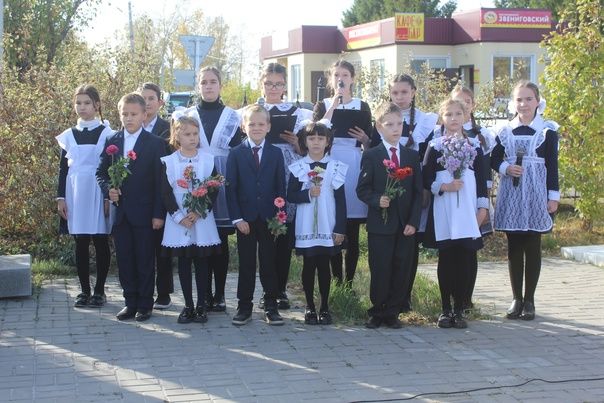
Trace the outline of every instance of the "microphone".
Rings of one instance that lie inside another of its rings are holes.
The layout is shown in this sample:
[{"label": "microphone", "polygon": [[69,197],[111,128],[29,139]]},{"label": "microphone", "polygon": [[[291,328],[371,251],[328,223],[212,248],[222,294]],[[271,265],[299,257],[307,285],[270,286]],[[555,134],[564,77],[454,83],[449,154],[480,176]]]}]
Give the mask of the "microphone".
[{"label": "microphone", "polygon": [[[344,88],[344,84],[342,80],[338,80],[338,88],[342,89]],[[338,98],[339,100],[339,104],[342,104],[343,100],[343,96],[341,95],[340,94]]]},{"label": "microphone", "polygon": [[265,98],[261,97],[259,97],[256,102],[258,105],[263,106],[265,105]]},{"label": "microphone", "polygon": [[[524,150],[518,150],[516,153],[516,160],[515,165],[522,166],[522,163],[525,152]],[[520,184],[519,183],[520,177],[514,177],[513,180],[513,186],[516,187]]]}]

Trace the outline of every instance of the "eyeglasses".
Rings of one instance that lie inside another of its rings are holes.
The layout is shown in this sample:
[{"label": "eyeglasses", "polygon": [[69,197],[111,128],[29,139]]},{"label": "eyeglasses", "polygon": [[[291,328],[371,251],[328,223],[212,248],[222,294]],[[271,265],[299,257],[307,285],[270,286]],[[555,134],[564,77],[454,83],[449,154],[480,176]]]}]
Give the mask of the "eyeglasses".
[{"label": "eyeglasses", "polygon": [[281,90],[285,88],[286,84],[283,82],[271,83],[273,82],[268,81],[263,84],[266,89],[277,89]]}]

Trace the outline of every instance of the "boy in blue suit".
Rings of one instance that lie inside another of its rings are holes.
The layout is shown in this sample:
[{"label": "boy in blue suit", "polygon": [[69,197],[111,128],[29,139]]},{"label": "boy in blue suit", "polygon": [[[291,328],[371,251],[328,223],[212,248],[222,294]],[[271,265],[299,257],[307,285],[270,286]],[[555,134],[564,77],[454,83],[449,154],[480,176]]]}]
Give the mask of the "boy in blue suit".
[{"label": "boy in blue suit", "polygon": [[140,95],[134,93],[123,96],[118,104],[123,130],[116,133],[107,140],[106,146],[115,145],[124,157],[130,151],[136,152],[136,159],[130,161],[128,167],[131,172],[119,189],[111,188],[108,170],[112,163],[112,157],[105,152],[102,153],[101,161],[96,173],[97,180],[106,198],[117,204],[115,221],[112,230],[115,243],[119,277],[125,300],[125,306],[117,315],[117,319],[122,320],[134,318],[138,321],[144,321],[150,318],[153,306],[154,268],[153,230],[161,229],[165,215],[160,196],[161,158],[166,154],[165,141],[159,137],[153,135],[142,128],[145,112],[145,100]]},{"label": "boy in blue suit", "polygon": [[275,264],[275,245],[273,237],[268,228],[267,220],[276,214],[275,198],[285,196],[284,162],[281,151],[276,147],[265,142],[265,138],[270,129],[270,115],[262,105],[250,105],[244,109],[242,117],[242,128],[248,137],[238,146],[232,149],[228,157],[226,178],[227,182],[226,193],[230,218],[237,229],[237,239],[239,262],[239,273],[237,295],[239,301],[237,312],[231,322],[238,327],[251,321],[256,272],[256,252],[258,248],[260,278],[265,294],[265,320],[271,325],[283,325],[283,320],[278,311],[276,299],[278,292],[277,276]]}]

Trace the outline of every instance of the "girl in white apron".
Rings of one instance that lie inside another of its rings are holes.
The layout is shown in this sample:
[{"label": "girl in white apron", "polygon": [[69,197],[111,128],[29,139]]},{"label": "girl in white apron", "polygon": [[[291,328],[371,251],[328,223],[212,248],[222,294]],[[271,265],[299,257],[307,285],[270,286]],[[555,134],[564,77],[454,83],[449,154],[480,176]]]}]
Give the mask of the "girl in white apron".
[{"label": "girl in white apron", "polygon": [[[346,250],[346,257],[345,278],[343,278],[342,268],[343,260],[341,253],[334,255],[331,260],[332,274],[340,281],[344,280],[348,285],[352,282],[357,266],[359,254],[359,234],[360,224],[366,221],[367,213],[367,205],[359,200],[356,191],[356,187],[361,167],[362,149],[370,148],[371,120],[371,112],[368,104],[360,99],[353,97],[353,89],[355,74],[354,65],[344,60],[339,60],[331,66],[329,73],[329,85],[333,92],[333,97],[318,101],[314,108],[313,120],[322,123],[332,130],[334,134],[334,140],[330,152],[331,157],[344,163],[348,166],[348,170],[345,189],[346,194],[347,214],[346,242],[344,246]],[[362,127],[351,127],[346,137],[340,137],[338,133],[338,127],[332,125],[333,112],[337,109],[364,111],[369,117]]]},{"label": "girl in white apron", "polygon": [[[205,218],[184,208],[183,197],[192,189],[179,186],[178,182],[184,179],[186,170],[193,169],[197,178],[202,181],[216,173],[213,155],[199,150],[199,125],[196,119],[186,116],[181,116],[172,122],[170,143],[177,151],[168,156],[161,158],[165,171],[161,189],[163,202],[167,212],[162,243],[165,255],[178,257],[178,269],[181,286],[185,302],[185,306],[178,318],[178,323],[189,323],[193,321],[200,323],[207,322],[205,298],[208,276],[208,257],[220,252],[220,239],[214,217],[213,207],[209,210]],[[197,293],[197,304],[193,305],[191,264],[195,264],[195,278]],[[212,205],[217,201],[214,197]]]},{"label": "girl in white apron", "polygon": [[[492,152],[491,165],[500,175],[494,220],[495,229],[506,233],[508,244],[509,271],[514,300],[507,312],[507,318],[531,320],[535,317],[534,295],[539,277],[541,265],[541,234],[551,231],[553,224],[552,216],[557,210],[560,197],[558,179],[558,125],[554,122],[544,120],[541,115],[545,107],[545,100],[541,99],[538,87],[532,83],[522,80],[514,88],[510,105],[516,114],[513,120],[497,130],[496,144]],[[523,276],[525,281],[525,287],[523,296]]]},{"label": "girl in white apron", "polygon": [[[347,170],[347,165],[330,157],[327,153],[333,138],[328,128],[319,123],[310,123],[298,133],[300,149],[308,153],[305,157],[289,165],[290,176],[287,197],[288,201],[296,206],[295,245],[297,254],[303,256],[302,282],[307,302],[305,314],[305,323],[311,325],[333,323],[328,304],[331,279],[329,265],[329,258],[340,251],[346,226],[346,206],[344,186]],[[317,272],[321,299],[321,304],[318,316],[314,301],[315,270]],[[318,173],[314,176],[322,179],[312,181],[311,172]]]},{"label": "girl in white apron", "polygon": [[[469,113],[467,119],[463,125],[463,129],[468,137],[478,139],[483,152],[483,156],[482,160],[487,182],[487,189],[490,197],[490,190],[492,187],[492,175],[490,165],[490,155],[495,143],[495,135],[493,131],[488,128],[478,126],[475,118],[473,112],[475,108],[474,95],[473,91],[466,87],[458,86],[451,92],[451,97],[460,99],[465,103]],[[464,305],[465,309],[473,309],[472,297],[477,275],[478,263],[477,258],[471,265],[466,292]],[[489,196],[489,215],[483,224],[480,228],[481,233],[483,237],[493,232],[493,226],[492,222],[493,210]]]},{"label": "girl in white apron", "polygon": [[[287,71],[285,67],[277,63],[270,63],[263,68],[260,80],[264,95],[264,106],[269,112],[272,121],[281,116],[296,116],[296,121],[293,130],[280,133],[280,140],[275,142],[267,135],[267,141],[280,149],[284,158],[285,178],[289,177],[288,166],[301,158],[300,151],[296,134],[304,126],[302,122],[312,119],[312,111],[300,107],[289,102],[283,102],[287,86]],[[286,211],[288,216],[286,225],[287,233],[276,238],[276,264],[278,280],[279,294],[277,298],[278,309],[289,309],[290,305],[286,290],[291,262],[291,253],[294,246],[294,227],[293,220],[295,216],[295,205],[287,204]],[[262,310],[262,299],[259,305]]]},{"label": "girl in white apron", "polygon": [[[438,271],[438,279],[443,312],[438,319],[438,326],[442,328],[463,328],[467,327],[463,314],[465,293],[468,281],[469,268],[477,252],[483,246],[479,227],[488,213],[488,198],[482,162],[482,151],[478,140],[466,137],[461,129],[467,113],[464,102],[457,99],[448,99],[441,104],[439,112],[444,125],[444,134],[430,142],[423,171],[424,187],[433,193],[433,228],[426,228],[426,232],[433,229],[436,246],[439,250]],[[471,166],[463,171],[461,178],[455,179],[438,160],[443,154],[443,140],[453,137],[461,138],[469,142],[476,151],[476,156]],[[450,304],[453,297],[454,305]]]},{"label": "girl in white apron", "polygon": [[[105,200],[96,180],[95,175],[106,140],[113,132],[106,121],[102,120],[101,103],[98,91],[92,85],[82,85],[76,89],[74,99],[74,109],[79,118],[76,126],[66,130],[56,137],[61,149],[58,192],[58,212],[61,218],[60,233],[68,233],[74,236],[76,265],[82,291],[76,298],[75,307],[102,307],[106,301],[104,287],[110,263],[109,234],[111,230],[109,201]],[[95,249],[97,270],[95,287],[92,296],[89,274],[89,244],[92,239]],[[101,119],[97,119],[97,113]]]},{"label": "girl in white apron", "polygon": [[[220,71],[214,67],[206,66],[199,71],[199,92],[201,96],[200,103],[182,112],[178,111],[174,113],[175,118],[182,115],[191,116],[198,121],[199,129],[200,151],[209,153],[213,155],[216,169],[219,174],[226,176],[226,162],[230,149],[240,144],[243,136],[240,130],[240,118],[236,111],[224,105],[220,97],[222,88]],[[226,310],[225,297],[225,287],[229,263],[228,236],[235,233],[228,212],[224,187],[221,187],[213,210],[222,246],[220,254],[213,255],[208,258],[208,277],[206,293],[206,305],[209,310],[221,312]],[[214,292],[212,292],[212,277],[214,281]]]}]

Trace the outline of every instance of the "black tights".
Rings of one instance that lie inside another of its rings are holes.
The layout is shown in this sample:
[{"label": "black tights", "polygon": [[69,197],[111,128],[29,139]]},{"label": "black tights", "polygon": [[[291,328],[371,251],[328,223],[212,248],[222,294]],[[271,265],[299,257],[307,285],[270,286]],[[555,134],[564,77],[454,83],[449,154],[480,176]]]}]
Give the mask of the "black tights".
[{"label": "black tights", "polygon": [[218,228],[218,231],[221,243],[221,253],[212,255],[207,260],[208,270],[206,292],[208,297],[212,297],[212,277],[214,277],[214,281],[215,289],[214,296],[218,299],[225,296],[225,287],[229,263],[229,248],[228,241],[229,229]]},{"label": "black tights", "polygon": [[90,234],[83,234],[79,235],[74,235],[75,245],[75,258],[77,271],[83,293],[90,295],[91,293],[89,262],[89,245],[92,238],[95,249],[96,259],[96,282],[94,290],[94,294],[100,295],[104,294],[104,289],[110,263],[110,256],[109,239],[108,235],[102,234],[88,235]]},{"label": "black tights", "polygon": [[[352,283],[356,271],[359,255],[359,243],[360,221],[356,219],[348,219],[346,226],[346,250],[345,273],[345,282],[348,284]],[[343,253],[338,253],[330,257],[332,276],[335,278],[341,283],[343,279]]]},{"label": "black tights", "polygon": [[453,298],[454,304],[454,310],[458,312],[462,311],[464,307],[464,300],[466,296],[469,273],[473,255],[476,255],[476,251],[464,248],[457,245],[442,249],[440,249],[437,270],[438,279],[441,298],[442,308],[444,312],[451,311],[451,297]]},{"label": "black tights", "polygon": [[320,256],[304,257],[303,262],[302,279],[302,283],[306,298],[308,308],[315,310],[314,295],[315,271],[318,272],[319,289],[321,298],[321,312],[328,311],[328,302],[331,278],[329,267],[329,256],[325,255],[318,255]]},{"label": "black tights", "polygon": [[193,308],[192,283],[191,263],[195,264],[195,277],[197,292],[197,306],[204,306],[205,302],[205,296],[206,284],[208,276],[208,259],[201,257],[190,258],[188,257],[178,257],[178,270],[180,282],[185,302],[185,306]]},{"label": "black tights", "polygon": [[522,300],[523,276],[526,282],[524,294],[524,300],[533,302],[536,288],[539,279],[541,266],[541,233],[527,232],[525,233],[507,233],[508,247],[508,262],[510,278],[514,299]]}]

